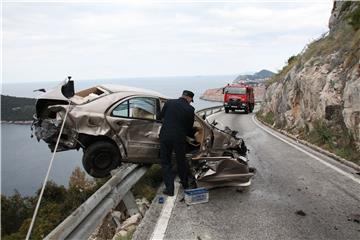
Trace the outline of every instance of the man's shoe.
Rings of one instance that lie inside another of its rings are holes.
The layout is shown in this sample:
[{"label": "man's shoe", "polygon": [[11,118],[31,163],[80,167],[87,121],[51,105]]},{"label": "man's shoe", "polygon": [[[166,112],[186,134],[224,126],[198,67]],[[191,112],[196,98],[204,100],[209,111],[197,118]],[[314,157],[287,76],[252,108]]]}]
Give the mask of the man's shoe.
[{"label": "man's shoe", "polygon": [[165,189],[163,192],[163,194],[167,195],[168,196],[174,196],[174,192],[171,192]]}]

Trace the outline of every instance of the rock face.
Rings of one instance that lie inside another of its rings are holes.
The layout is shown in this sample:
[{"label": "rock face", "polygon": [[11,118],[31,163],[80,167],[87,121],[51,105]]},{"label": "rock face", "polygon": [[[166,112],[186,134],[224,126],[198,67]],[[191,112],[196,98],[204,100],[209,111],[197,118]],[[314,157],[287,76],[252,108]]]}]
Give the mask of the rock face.
[{"label": "rock face", "polygon": [[354,140],[355,144],[360,150],[360,30],[349,24],[349,15],[355,11],[360,11],[360,2],[335,2],[329,22],[329,34],[308,45],[306,50],[300,55],[294,57],[282,71],[273,77],[273,81],[267,88],[265,95],[265,101],[261,110],[263,117],[270,112],[274,117],[274,124],[278,127],[297,133],[312,130],[316,121],[322,121],[331,127],[342,127]]}]

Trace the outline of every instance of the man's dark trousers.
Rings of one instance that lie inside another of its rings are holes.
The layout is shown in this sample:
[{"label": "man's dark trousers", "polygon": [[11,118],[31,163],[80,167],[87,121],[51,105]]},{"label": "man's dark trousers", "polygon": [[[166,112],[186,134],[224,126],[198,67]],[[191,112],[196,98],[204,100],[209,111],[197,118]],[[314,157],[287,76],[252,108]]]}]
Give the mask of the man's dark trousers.
[{"label": "man's dark trousers", "polygon": [[164,181],[166,186],[166,191],[170,193],[170,194],[174,192],[174,174],[172,170],[171,158],[173,149],[175,151],[177,163],[178,173],[179,177],[184,188],[188,188],[188,164],[185,158],[186,136],[191,136],[193,128],[194,118],[194,109],[185,98],[180,98],[178,99],[171,99],[166,102],[163,107],[160,114],[160,119],[164,119],[160,133],[160,155]]},{"label": "man's dark trousers", "polygon": [[176,139],[164,139],[160,141],[160,154],[161,162],[163,173],[164,181],[166,188],[170,193],[174,193],[174,179],[175,175],[172,171],[172,167],[171,158],[173,149],[176,155],[177,169],[178,173],[181,183],[184,188],[188,188],[188,164],[185,158],[185,141],[180,141]]}]

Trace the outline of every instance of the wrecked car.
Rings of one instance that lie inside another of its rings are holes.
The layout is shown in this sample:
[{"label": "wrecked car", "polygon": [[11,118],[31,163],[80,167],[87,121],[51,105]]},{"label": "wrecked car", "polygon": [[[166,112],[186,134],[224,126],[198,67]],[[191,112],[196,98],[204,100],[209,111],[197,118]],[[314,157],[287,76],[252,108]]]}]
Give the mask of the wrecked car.
[{"label": "wrecked car", "polygon": [[[93,177],[100,178],[110,175],[110,171],[116,168],[123,162],[139,163],[146,164],[159,163],[160,151],[159,134],[162,123],[159,117],[162,108],[168,97],[154,91],[115,85],[101,85],[82,90],[75,93],[74,88],[74,83],[70,78],[55,88],[40,95],[37,100],[32,130],[38,141],[44,140],[53,152],[64,120],[64,127],[58,144],[57,151],[76,150],[83,149],[82,163],[87,173]],[[247,149],[243,140],[237,136],[237,132],[227,128],[223,130],[218,129],[215,122],[211,124],[205,119],[195,114],[194,131],[194,136],[187,139],[187,158],[190,163],[192,173],[198,185],[210,188],[217,186],[250,186],[250,180],[253,174],[249,168],[246,157]]]}]

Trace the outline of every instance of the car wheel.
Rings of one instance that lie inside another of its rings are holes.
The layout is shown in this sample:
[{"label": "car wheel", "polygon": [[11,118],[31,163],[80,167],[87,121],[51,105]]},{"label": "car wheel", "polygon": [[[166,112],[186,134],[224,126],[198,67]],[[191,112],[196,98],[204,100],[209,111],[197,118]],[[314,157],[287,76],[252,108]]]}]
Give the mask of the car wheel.
[{"label": "car wheel", "polygon": [[250,105],[246,106],[245,110],[245,114],[248,114],[249,112],[249,106]]},{"label": "car wheel", "polygon": [[226,109],[225,107],[225,113],[229,113],[229,109]]},{"label": "car wheel", "polygon": [[120,163],[120,153],[118,147],[113,144],[109,142],[103,141],[99,141],[92,144],[85,149],[82,161],[84,167],[87,173],[92,176],[96,178],[101,178],[106,177],[110,175],[110,171],[116,168]]}]

